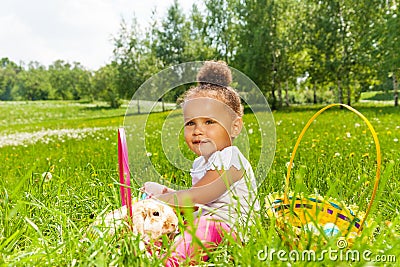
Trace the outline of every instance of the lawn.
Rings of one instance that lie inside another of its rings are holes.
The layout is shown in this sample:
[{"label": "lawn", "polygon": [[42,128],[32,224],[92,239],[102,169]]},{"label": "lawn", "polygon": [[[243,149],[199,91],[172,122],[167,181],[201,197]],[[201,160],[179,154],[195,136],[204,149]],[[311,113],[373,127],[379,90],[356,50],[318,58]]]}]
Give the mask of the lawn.
[{"label": "lawn", "polygon": [[[124,125],[125,106],[118,109],[108,109],[104,103],[60,102],[0,102],[0,160],[3,164],[0,170],[0,266],[156,266],[162,263],[156,256],[150,257],[138,249],[138,239],[128,234],[114,238],[100,238],[84,243],[80,242],[89,224],[100,214],[119,207],[119,190],[117,166],[117,129]],[[364,211],[370,199],[375,178],[376,164],[375,143],[365,124],[359,117],[347,110],[332,108],[317,118],[304,137],[295,158],[295,164],[291,178],[291,188],[296,191],[320,194],[358,205]],[[368,225],[351,248],[368,256],[352,262],[344,258],[324,257],[319,260],[327,266],[347,265],[362,266],[373,260],[377,266],[383,263],[397,265],[400,260],[400,112],[398,108],[383,105],[363,103],[354,106],[367,117],[377,132],[382,152],[382,172],[379,190],[370,214]],[[281,255],[289,255],[291,249],[280,237],[275,227],[275,219],[267,217],[263,208],[256,224],[239,230],[250,239],[244,244],[230,240],[211,253],[209,264],[224,265],[260,266],[264,265],[285,266],[290,262],[292,266],[314,265],[317,259],[293,261]],[[138,155],[151,163],[162,181],[183,186],[190,184],[186,166],[193,158],[181,139],[175,143],[184,157],[172,160],[164,143],[169,132],[181,134],[179,110],[170,112],[131,115],[129,120],[141,124],[147,120],[146,133],[132,133],[131,139],[145,135],[146,154]],[[295,142],[308,119],[323,106],[303,106],[287,108],[272,113],[276,132],[276,149],[271,167],[260,184],[259,197],[262,202],[269,193],[283,190],[287,166]],[[261,145],[258,123],[254,114],[249,113],[244,116],[248,155],[253,166],[268,169],[268,165],[258,165]],[[319,241],[316,253],[337,249],[336,239],[329,239]],[[136,190],[144,177],[134,173],[137,183]],[[41,175],[49,171],[53,176],[49,180]],[[132,169],[141,167],[139,160]],[[237,145],[242,145],[239,138]]]}]

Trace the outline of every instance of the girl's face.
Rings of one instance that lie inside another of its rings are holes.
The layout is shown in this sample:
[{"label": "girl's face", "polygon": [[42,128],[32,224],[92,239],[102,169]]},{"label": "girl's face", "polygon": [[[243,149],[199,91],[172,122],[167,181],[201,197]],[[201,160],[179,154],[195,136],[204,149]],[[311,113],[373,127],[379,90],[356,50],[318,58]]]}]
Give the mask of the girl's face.
[{"label": "girl's face", "polygon": [[185,140],[191,150],[199,156],[204,156],[207,160],[211,154],[218,150],[221,150],[232,145],[233,140],[240,132],[242,125],[242,120],[225,104],[215,99],[204,97],[198,97],[185,101],[183,106],[184,122],[184,134]]}]

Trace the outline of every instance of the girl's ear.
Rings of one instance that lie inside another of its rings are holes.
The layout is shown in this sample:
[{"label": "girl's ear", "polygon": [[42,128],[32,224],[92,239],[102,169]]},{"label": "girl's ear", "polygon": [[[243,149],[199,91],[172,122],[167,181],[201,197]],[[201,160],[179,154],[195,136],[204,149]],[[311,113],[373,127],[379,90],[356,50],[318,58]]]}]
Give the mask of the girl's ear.
[{"label": "girl's ear", "polygon": [[233,122],[231,128],[231,137],[233,138],[237,137],[240,133],[242,129],[243,125],[243,122],[241,117],[237,117]]}]

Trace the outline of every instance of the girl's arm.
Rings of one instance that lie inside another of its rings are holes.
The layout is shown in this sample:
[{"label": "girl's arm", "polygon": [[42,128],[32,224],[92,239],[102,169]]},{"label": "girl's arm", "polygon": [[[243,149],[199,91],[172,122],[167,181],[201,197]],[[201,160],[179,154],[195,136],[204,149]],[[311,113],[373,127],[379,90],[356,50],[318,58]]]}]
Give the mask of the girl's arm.
[{"label": "girl's arm", "polygon": [[211,170],[207,171],[203,178],[191,188],[186,190],[182,190],[156,195],[154,197],[159,200],[163,201],[171,205],[182,206],[192,206],[195,204],[206,204],[216,199],[226,192],[229,187],[234,183],[239,180],[243,177],[244,171],[242,170],[238,170],[234,167],[231,167],[228,171]]}]

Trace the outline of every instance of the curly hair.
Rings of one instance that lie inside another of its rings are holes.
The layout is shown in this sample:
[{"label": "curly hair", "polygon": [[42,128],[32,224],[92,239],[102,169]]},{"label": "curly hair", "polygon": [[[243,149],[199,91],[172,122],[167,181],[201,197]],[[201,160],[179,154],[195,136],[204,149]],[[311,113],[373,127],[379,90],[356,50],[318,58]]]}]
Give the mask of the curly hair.
[{"label": "curly hair", "polygon": [[227,64],[223,61],[206,61],[199,71],[196,78],[198,85],[194,87],[192,87],[184,93],[183,98],[183,102],[196,97],[209,97],[218,100],[222,102],[231,108],[239,117],[243,116],[243,107],[241,103],[241,99],[237,91],[233,88],[229,86],[232,81],[232,74],[230,69]]}]

